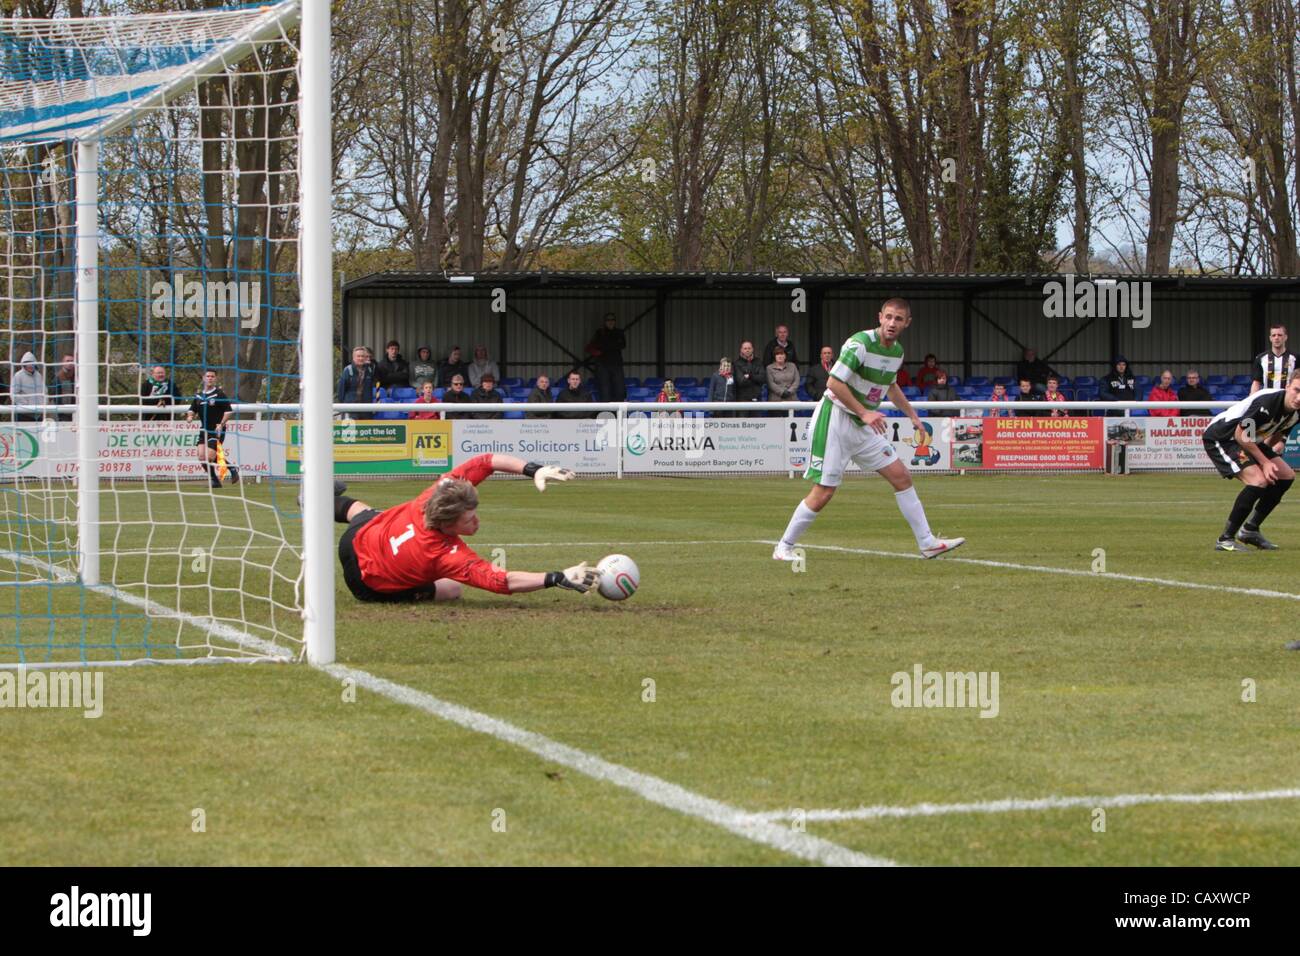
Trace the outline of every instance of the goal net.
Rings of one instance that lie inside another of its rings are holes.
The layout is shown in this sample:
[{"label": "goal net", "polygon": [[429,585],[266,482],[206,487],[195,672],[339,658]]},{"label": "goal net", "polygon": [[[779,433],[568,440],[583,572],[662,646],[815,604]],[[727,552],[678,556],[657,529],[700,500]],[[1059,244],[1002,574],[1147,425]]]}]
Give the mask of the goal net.
[{"label": "goal net", "polygon": [[[298,484],[279,481],[293,425],[258,405],[301,402],[303,320],[300,233],[303,228],[300,5],[292,3],[178,14],[112,16],[82,19],[0,20],[0,305],[4,334],[0,419],[0,665],[68,662],[250,660],[299,657],[304,645],[305,549]],[[313,196],[328,221],[328,189]],[[317,334],[332,338],[327,314]]]}]

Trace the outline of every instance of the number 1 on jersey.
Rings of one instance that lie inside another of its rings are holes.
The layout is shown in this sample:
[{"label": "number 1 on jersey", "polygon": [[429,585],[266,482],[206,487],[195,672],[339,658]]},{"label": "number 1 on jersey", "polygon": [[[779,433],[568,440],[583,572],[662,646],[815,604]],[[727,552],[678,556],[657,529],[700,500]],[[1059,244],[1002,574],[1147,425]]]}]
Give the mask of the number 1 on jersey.
[{"label": "number 1 on jersey", "polygon": [[407,541],[415,537],[416,532],[412,523],[408,523],[405,533],[399,536],[390,536],[390,545],[395,557],[398,553],[401,545]]}]

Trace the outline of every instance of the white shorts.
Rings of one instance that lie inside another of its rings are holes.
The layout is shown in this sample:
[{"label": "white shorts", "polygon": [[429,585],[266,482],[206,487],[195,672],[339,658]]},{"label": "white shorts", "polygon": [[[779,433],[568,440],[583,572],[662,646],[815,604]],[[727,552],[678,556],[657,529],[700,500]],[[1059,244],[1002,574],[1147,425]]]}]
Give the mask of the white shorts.
[{"label": "white shorts", "polygon": [[854,462],[864,471],[877,471],[900,459],[893,445],[886,437],[867,426],[857,424],[852,417],[827,398],[823,398],[815,411],[810,427],[811,444],[809,465],[803,477],[822,485],[836,487],[842,482],[844,471],[850,461]]}]

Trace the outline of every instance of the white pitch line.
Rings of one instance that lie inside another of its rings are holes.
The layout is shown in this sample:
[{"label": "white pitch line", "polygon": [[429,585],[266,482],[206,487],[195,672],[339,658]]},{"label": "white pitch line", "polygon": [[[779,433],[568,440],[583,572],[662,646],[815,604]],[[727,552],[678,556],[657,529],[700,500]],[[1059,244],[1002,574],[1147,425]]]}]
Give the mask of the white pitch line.
[{"label": "white pitch line", "polygon": [[319,668],[340,680],[353,679],[357,685],[465,728],[522,748],[550,762],[570,768],[589,777],[627,790],[647,801],[712,824],[745,839],[806,861],[835,866],[895,866],[894,860],[864,854],[786,826],[782,826],[654,776],[635,771],[480,712],[438,699],[431,695],[344,665],[332,664]]},{"label": "white pitch line", "polygon": [[[352,678],[357,685],[470,730],[519,747],[592,778],[631,791],[647,801],[718,826],[742,838],[807,861],[833,866],[897,866],[891,859],[867,855],[789,827],[753,819],[754,815],[651,775],[641,773],[474,710],[435,698],[431,695],[345,665],[333,664],[317,668],[338,679]],[[89,588],[157,615],[176,618],[185,623],[244,645],[265,648],[264,653],[289,656],[291,651],[214,620],[186,614],[106,585]],[[77,580],[70,572],[26,555],[0,552],[0,556],[39,566],[64,580]]]},{"label": "white pitch line", "polygon": [[[111,585],[100,584],[85,589],[146,611],[150,617],[169,617],[196,628],[209,635],[215,635],[256,651],[267,657],[289,660],[296,656],[296,652],[267,640],[257,637],[214,618],[187,613],[129,593]],[[6,551],[0,553],[0,558],[37,567],[66,584],[78,583],[78,577],[69,571],[29,555]]]},{"label": "white pitch line", "polygon": [[[1087,578],[1100,581],[1115,580],[1186,589],[1204,590],[1245,595],[1255,597],[1277,598],[1300,601],[1300,594],[1289,592],[1211,584],[1109,572],[1095,572],[1076,569],[1013,563],[983,559],[964,558],[949,555],[934,559],[946,563],[958,563],[981,566]],[[860,555],[917,560],[924,560],[920,554],[826,545],[802,544],[796,546],[807,549]],[[776,540],[756,540],[752,543],[775,546]]]},{"label": "white pitch line", "polygon": [[754,814],[753,819],[766,822],[797,820],[813,822],[828,822],[936,816],[954,814],[987,814],[1040,811],[1079,808],[1109,808],[1156,804],[1216,804],[1276,800],[1300,799],[1300,788],[1234,792],[1212,792],[1196,794],[1127,794],[1104,796],[1051,797],[1031,799],[1010,798],[992,801],[943,804],[925,803],[907,806],[876,805],[847,809],[780,810]]}]

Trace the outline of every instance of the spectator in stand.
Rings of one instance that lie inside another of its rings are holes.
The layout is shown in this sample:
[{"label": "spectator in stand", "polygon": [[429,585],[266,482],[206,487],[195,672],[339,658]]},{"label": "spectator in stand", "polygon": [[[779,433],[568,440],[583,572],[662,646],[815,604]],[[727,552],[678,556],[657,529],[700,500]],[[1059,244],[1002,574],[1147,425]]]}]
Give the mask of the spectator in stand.
[{"label": "spectator in stand", "polygon": [[1044,361],[1038,358],[1035,348],[1025,347],[1022,354],[1022,360],[1017,363],[1015,370],[1016,380],[1027,379],[1032,383],[1034,392],[1040,394],[1044,391],[1046,380],[1049,375],[1059,374]]},{"label": "spectator in stand", "polygon": [[432,360],[432,352],[429,346],[420,346],[417,352],[417,360],[411,364],[410,372],[412,385],[422,392],[425,382],[436,385],[437,369]]},{"label": "spectator in stand", "polygon": [[798,363],[797,354],[793,341],[791,340],[788,326],[780,323],[775,330],[775,337],[766,345],[763,355],[763,367],[774,364],[777,347],[783,349],[786,353],[788,365],[797,367]]},{"label": "spectator in stand", "polygon": [[[151,371],[150,377],[141,384],[140,393],[141,404],[159,407],[176,405],[179,401],[180,394],[174,380],[169,377],[163,365],[155,365]],[[142,420],[159,421],[169,421],[173,416],[161,410],[142,414]]]},{"label": "spectator in stand", "polygon": [[[593,400],[582,384],[581,375],[577,370],[572,370],[567,377],[567,387],[560,392],[556,399],[556,404],[588,403]],[[562,419],[576,419],[593,418],[597,416],[597,412],[573,410],[574,411],[558,411],[555,416]]]},{"label": "spectator in stand", "polygon": [[896,384],[901,388],[913,386],[913,380],[910,372],[907,370],[905,365],[899,367],[899,370],[896,379]]},{"label": "spectator in stand", "polygon": [[[954,387],[948,384],[948,376],[945,370],[938,369],[935,383],[930,389],[927,395],[927,401],[958,402],[958,397]],[[927,409],[927,415],[931,417],[954,417],[959,415],[960,409]]]},{"label": "spectator in stand", "polygon": [[[537,377],[536,384],[526,400],[526,404],[553,404],[554,400],[551,391],[550,379],[545,374]],[[548,419],[552,417],[552,412],[534,412],[530,411],[526,413],[527,417]]]},{"label": "spectator in stand", "polygon": [[437,384],[441,387],[446,388],[450,386],[454,377],[458,375],[462,377],[462,386],[468,379],[468,367],[462,358],[460,346],[453,346],[449,353],[448,359],[440,366],[437,378]]},{"label": "spectator in stand", "polygon": [[[1189,402],[1194,401],[1214,401],[1213,397],[1201,384],[1199,371],[1195,369],[1188,369],[1186,376],[1186,384],[1179,389],[1177,395],[1179,401]],[[1184,408],[1180,410],[1183,415],[1203,416],[1211,418],[1218,413],[1212,409],[1192,409]]]},{"label": "spectator in stand", "polygon": [[[425,382],[421,389],[421,393],[416,400],[417,403],[426,404],[438,404],[439,400],[435,394],[433,382]],[[409,420],[438,420],[442,418],[440,412],[429,410],[431,411],[413,411],[408,414]]]},{"label": "spectator in stand", "polygon": [[376,367],[376,378],[379,386],[386,389],[410,387],[410,369],[408,361],[400,354],[400,346],[397,340],[391,340],[386,344],[386,356],[379,361]]},{"label": "spectator in stand", "polygon": [[946,378],[946,372],[937,365],[937,357],[931,352],[925,356],[922,365],[914,379],[914,385],[923,391],[932,387],[937,382],[938,376],[943,373]]},{"label": "spectator in stand", "polygon": [[[1161,372],[1158,383],[1151,388],[1147,397],[1147,401],[1156,402],[1170,402],[1179,400],[1178,393],[1173,389],[1174,378],[1171,370],[1166,369]],[[1166,409],[1149,409],[1149,415],[1159,417],[1174,417],[1180,414],[1180,410],[1176,408]]]},{"label": "spectator in stand", "polygon": [[[1029,379],[1021,378],[1014,394],[1014,401],[1020,402],[1036,401],[1038,397],[1035,393],[1033,384]],[[1031,410],[1025,410],[1015,413],[1028,417],[1034,417],[1038,414]]]},{"label": "spectator in stand", "polygon": [[[713,402],[735,402],[735,380],[730,359],[724,356],[720,361],[718,371],[711,377],[709,386],[708,401]],[[717,410],[710,413],[713,417],[729,417],[733,414],[729,411]]]},{"label": "spectator in stand", "polygon": [[[994,385],[992,394],[990,400],[996,402],[1009,402],[1013,399],[1006,393],[1005,385],[998,383]],[[1010,409],[1003,409],[989,408],[984,411],[984,417],[1009,417],[1012,413]]]},{"label": "spectator in stand", "polygon": [[[60,368],[55,374],[51,392],[51,404],[70,406],[75,404],[76,365],[74,356],[65,354],[62,358]],[[72,410],[58,412],[58,417],[69,420],[73,417]]]},{"label": "spectator in stand", "polygon": [[[676,390],[674,382],[669,378],[664,381],[662,388],[656,399],[657,403],[677,403],[681,401],[680,393]],[[656,417],[683,417],[680,410],[666,411],[654,413]]]},{"label": "spectator in stand", "polygon": [[[442,399],[442,404],[472,404],[473,402],[469,392],[465,388],[465,376],[458,373],[451,377],[450,385],[445,389]],[[444,412],[444,418],[449,419],[453,417],[450,411]]]},{"label": "spectator in stand", "polygon": [[594,371],[602,402],[626,402],[626,388],[622,353],[626,346],[626,333],[617,327],[617,315],[608,312],[603,318],[602,327],[596,330],[586,349],[587,353],[594,359]]},{"label": "spectator in stand", "polygon": [[736,402],[755,402],[760,400],[763,385],[767,382],[764,366],[756,361],[753,343],[745,340],[741,345],[739,357],[733,365],[735,380]]},{"label": "spectator in stand", "polygon": [[[774,360],[765,370],[768,387],[768,401],[797,401],[800,376],[797,367],[789,363],[786,351],[778,345],[774,351]],[[773,411],[768,414],[774,417],[786,417],[787,413],[783,411]]]},{"label": "spectator in stand", "polygon": [[[11,403],[16,408],[33,408],[47,403],[46,387],[43,373],[38,369],[36,357],[29,351],[22,356],[20,368],[13,373],[11,389]],[[14,415],[14,420],[29,422],[42,420],[44,413],[30,411],[26,413]]]},{"label": "spectator in stand", "polygon": [[[1045,394],[1040,399],[1049,402],[1064,403],[1068,400],[1059,390],[1059,377],[1053,373],[1047,377]],[[1068,410],[1064,408],[1050,410],[1049,417],[1055,418],[1068,416]]]},{"label": "spectator in stand", "polygon": [[[470,399],[477,404],[490,404],[502,403],[504,399],[503,394],[495,389],[495,376],[490,373],[485,373],[482,378],[478,387],[471,394]],[[479,412],[471,416],[475,419],[482,420],[504,419],[504,412],[500,411]]]},{"label": "spectator in stand", "polygon": [[[1115,402],[1136,402],[1135,378],[1130,370],[1126,359],[1122,355],[1116,357],[1111,367],[1100,380],[1099,397],[1102,401]],[[1106,410],[1107,417],[1119,417],[1126,413],[1125,409]]]},{"label": "spectator in stand", "polygon": [[500,380],[500,373],[497,363],[489,359],[487,347],[483,345],[476,345],[474,351],[474,361],[468,366],[468,381],[472,387],[477,388],[482,382],[485,376],[491,375],[494,383]]},{"label": "spectator in stand", "polygon": [[812,401],[820,401],[827,387],[831,369],[835,362],[835,352],[830,346],[822,346],[819,356],[820,361],[810,368],[805,379],[805,389]]},{"label": "spectator in stand", "polygon": [[[344,368],[337,385],[336,394],[336,401],[340,403],[373,403],[376,399],[375,391],[377,386],[375,368],[370,350],[364,346],[356,346],[353,351],[353,362]],[[343,418],[366,417],[365,413],[343,413]]]}]

